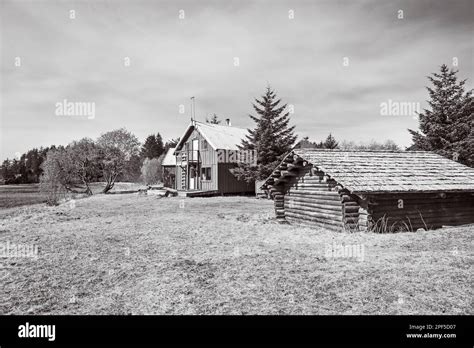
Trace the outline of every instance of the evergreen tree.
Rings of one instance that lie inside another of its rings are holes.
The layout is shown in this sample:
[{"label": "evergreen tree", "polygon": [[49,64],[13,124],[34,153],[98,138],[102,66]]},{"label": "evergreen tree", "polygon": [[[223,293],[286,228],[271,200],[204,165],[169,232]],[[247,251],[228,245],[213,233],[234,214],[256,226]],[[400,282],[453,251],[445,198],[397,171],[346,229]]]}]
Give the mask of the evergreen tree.
[{"label": "evergreen tree", "polygon": [[169,148],[175,148],[179,142],[180,138],[179,137],[175,139],[171,139],[166,142],[164,146],[164,153],[166,153],[167,152]]},{"label": "evergreen tree", "polygon": [[255,99],[253,107],[258,116],[249,115],[252,120],[257,124],[254,130],[249,129],[249,135],[242,142],[240,149],[246,151],[256,151],[257,157],[256,163],[239,163],[239,167],[233,171],[239,180],[244,180],[248,182],[264,179],[270,175],[286,153],[290,151],[296,139],[294,132],[294,126],[289,127],[289,113],[285,111],[287,104],[279,105],[281,101],[270,87],[267,87],[266,93],[262,96],[261,100]]},{"label": "evergreen tree", "polygon": [[457,70],[450,70],[447,66],[443,64],[440,69],[440,73],[434,73],[428,78],[434,87],[426,87],[429,93],[430,99],[428,102],[431,110],[425,109],[424,112],[419,114],[419,126],[420,132],[409,129],[414,143],[408,150],[419,150],[432,151],[472,167],[474,166],[474,133],[473,129],[474,101],[472,95],[472,90],[466,92],[464,87],[466,80],[457,81]]},{"label": "evergreen tree", "polygon": [[14,174],[11,167],[11,162],[7,157],[7,159],[3,161],[1,168],[1,174],[2,178],[6,181],[11,180],[14,176]]},{"label": "evergreen tree", "polygon": [[141,149],[141,153],[140,153],[142,158],[153,158],[157,157],[157,154],[159,150],[159,148],[156,137],[155,135],[149,135],[146,139]]},{"label": "evergreen tree", "polygon": [[160,157],[163,154],[164,150],[164,146],[163,142],[162,137],[159,132],[158,134],[157,132],[156,139],[156,158]]},{"label": "evergreen tree", "polygon": [[330,133],[322,145],[323,148],[328,149],[334,149],[338,148],[339,144],[338,143],[332,135],[331,133]]},{"label": "evergreen tree", "polygon": [[317,149],[321,148],[322,149],[327,148],[331,149],[335,148],[339,148],[338,142],[336,142],[334,137],[330,134],[326,139],[325,142],[320,141],[319,143],[310,141],[308,137],[303,138],[294,148],[298,148],[303,149],[301,148]]},{"label": "evergreen tree", "polygon": [[309,137],[306,136],[300,141],[298,143],[295,147],[296,148],[300,148],[298,149],[305,148],[314,148],[316,147],[314,142],[309,141]]},{"label": "evergreen tree", "polygon": [[206,123],[215,124],[220,124],[221,122],[221,120],[219,120],[218,116],[214,113],[211,119],[210,120],[206,118]]},{"label": "evergreen tree", "polygon": [[164,147],[162,138],[159,132],[157,135],[150,135],[146,138],[145,142],[142,146],[141,151],[141,156],[143,159],[146,158],[158,158],[164,151]]}]

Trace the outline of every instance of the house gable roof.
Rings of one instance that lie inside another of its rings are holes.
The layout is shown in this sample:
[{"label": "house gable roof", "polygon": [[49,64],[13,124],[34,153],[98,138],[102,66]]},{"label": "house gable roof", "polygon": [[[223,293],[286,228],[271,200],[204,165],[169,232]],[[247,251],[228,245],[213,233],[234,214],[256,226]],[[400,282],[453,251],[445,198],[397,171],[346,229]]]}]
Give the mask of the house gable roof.
[{"label": "house gable roof", "polygon": [[169,148],[162,161],[162,166],[176,166],[176,158],[174,155],[175,148]]},{"label": "house gable roof", "polygon": [[238,150],[241,144],[243,139],[245,139],[248,134],[248,130],[236,127],[219,125],[206,123],[202,123],[194,120],[187,128],[176,147],[175,151],[180,150],[191,134],[196,129],[206,140],[214,150],[222,149],[227,150]]},{"label": "house gable roof", "polygon": [[422,151],[355,151],[312,149],[295,149],[288,155],[296,155],[327,174],[343,187],[353,193],[418,192],[459,191],[467,191],[474,192],[474,169],[443,157],[434,153]]}]

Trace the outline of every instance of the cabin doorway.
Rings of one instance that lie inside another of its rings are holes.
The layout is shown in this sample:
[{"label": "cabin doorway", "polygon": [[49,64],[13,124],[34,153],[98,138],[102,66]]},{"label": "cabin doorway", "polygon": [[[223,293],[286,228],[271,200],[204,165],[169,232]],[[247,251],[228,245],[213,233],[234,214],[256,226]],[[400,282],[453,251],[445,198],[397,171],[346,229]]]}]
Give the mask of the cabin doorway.
[{"label": "cabin doorway", "polygon": [[195,165],[191,165],[189,169],[189,186],[188,186],[190,190],[194,190],[197,189],[197,169]]}]

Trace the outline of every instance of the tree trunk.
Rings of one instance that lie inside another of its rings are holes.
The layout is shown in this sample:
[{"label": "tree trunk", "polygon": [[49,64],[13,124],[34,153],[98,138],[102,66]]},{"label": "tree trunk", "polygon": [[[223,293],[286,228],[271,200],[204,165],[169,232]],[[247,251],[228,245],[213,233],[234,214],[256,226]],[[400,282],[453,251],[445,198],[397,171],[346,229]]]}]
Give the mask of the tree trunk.
[{"label": "tree trunk", "polygon": [[112,189],[113,188],[113,184],[110,184],[108,181],[102,192],[103,193],[105,194],[106,193]]},{"label": "tree trunk", "polygon": [[86,184],[86,189],[85,193],[89,196],[93,195],[93,194],[88,184]]},{"label": "tree trunk", "polygon": [[102,192],[105,194],[106,193],[111,190],[114,186],[116,178],[117,178],[118,174],[114,174],[116,175],[112,175],[107,179],[107,183],[105,187]]},{"label": "tree trunk", "polygon": [[84,185],[85,185],[85,189],[84,193],[88,195],[89,196],[93,195],[93,194],[90,188],[87,180],[83,177],[81,179]]}]

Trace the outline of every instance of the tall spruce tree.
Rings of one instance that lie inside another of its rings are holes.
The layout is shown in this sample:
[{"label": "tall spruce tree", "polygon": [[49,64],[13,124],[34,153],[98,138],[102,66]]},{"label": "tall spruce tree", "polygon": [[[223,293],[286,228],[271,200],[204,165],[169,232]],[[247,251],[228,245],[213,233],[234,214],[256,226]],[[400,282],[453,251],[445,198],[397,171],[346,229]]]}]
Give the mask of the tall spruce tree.
[{"label": "tall spruce tree", "polygon": [[431,110],[425,109],[424,112],[419,114],[419,126],[420,132],[409,129],[414,143],[409,149],[431,151],[438,153],[448,158],[456,160],[469,166],[474,167],[474,100],[472,96],[473,89],[466,92],[464,87],[466,80],[457,81],[457,70],[450,70],[447,66],[443,64],[440,69],[440,73],[434,73],[428,78],[434,87],[426,87],[429,93],[430,99],[428,102]]},{"label": "tall spruce tree", "polygon": [[142,146],[141,152],[141,156],[143,159],[146,158],[158,158],[164,151],[164,147],[162,139],[160,133],[157,133],[157,135],[150,135],[146,138],[145,142]]},{"label": "tall spruce tree", "polygon": [[159,133],[158,132],[156,136],[156,140],[157,156],[155,157],[158,157],[162,155],[164,151],[164,146],[161,134]]},{"label": "tall spruce tree", "polygon": [[249,115],[252,120],[257,124],[254,130],[249,129],[249,135],[242,141],[241,150],[255,150],[257,155],[257,159],[256,163],[240,163],[238,168],[233,171],[239,180],[244,180],[248,182],[264,179],[269,176],[279,163],[284,155],[290,151],[297,137],[294,134],[294,126],[289,126],[289,112],[284,112],[288,104],[280,105],[281,99],[277,98],[276,93],[268,86],[265,93],[260,100],[256,99],[253,107],[258,116]]},{"label": "tall spruce tree", "polygon": [[335,138],[333,137],[331,133],[330,133],[322,145],[323,148],[328,149],[335,149],[339,147],[339,145]]},{"label": "tall spruce tree", "polygon": [[220,124],[221,122],[221,120],[219,120],[218,116],[214,113],[212,117],[211,118],[211,119],[206,118],[206,123],[215,124]]}]

